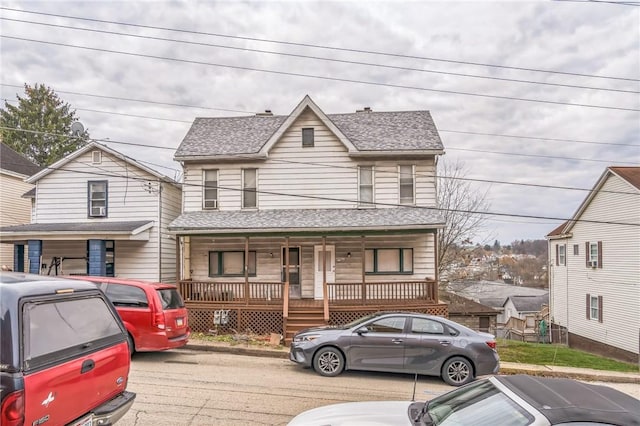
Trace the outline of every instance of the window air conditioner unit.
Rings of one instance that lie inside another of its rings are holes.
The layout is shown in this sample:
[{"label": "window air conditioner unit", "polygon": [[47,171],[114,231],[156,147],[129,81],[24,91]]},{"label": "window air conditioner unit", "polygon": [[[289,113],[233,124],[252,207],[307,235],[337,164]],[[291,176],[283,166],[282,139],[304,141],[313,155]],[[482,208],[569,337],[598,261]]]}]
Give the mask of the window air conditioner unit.
[{"label": "window air conditioner unit", "polygon": [[592,268],[597,268],[598,264],[597,260],[592,260],[589,262],[589,266]]},{"label": "window air conditioner unit", "polygon": [[99,207],[98,210],[98,216],[105,216],[106,212],[106,208],[104,207]]},{"label": "window air conditioner unit", "polygon": [[217,209],[217,199],[213,199],[215,200],[206,200],[205,203],[205,207],[208,208],[213,209]]}]

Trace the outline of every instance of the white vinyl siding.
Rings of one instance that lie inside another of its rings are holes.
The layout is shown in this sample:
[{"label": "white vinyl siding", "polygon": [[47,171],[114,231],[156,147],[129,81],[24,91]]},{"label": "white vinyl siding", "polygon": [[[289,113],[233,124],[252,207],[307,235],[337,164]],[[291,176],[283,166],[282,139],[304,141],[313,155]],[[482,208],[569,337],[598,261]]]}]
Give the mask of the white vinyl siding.
[{"label": "white vinyl siding", "polygon": [[[636,261],[640,258],[640,198],[639,191],[627,182],[615,176],[610,176],[585,209],[571,231],[572,237],[566,240],[567,245],[579,245],[579,255],[567,257],[567,274],[561,273],[554,263],[550,272],[552,316],[556,323],[569,328],[569,332],[637,354],[639,349],[638,331],[640,327],[640,262]],[[587,320],[585,313],[585,294],[603,295],[603,322]],[[596,243],[602,241],[602,268],[586,268],[587,253],[583,252],[587,242]],[[629,226],[614,224],[610,222],[636,224]],[[593,221],[606,222],[611,223],[594,223]]]}]

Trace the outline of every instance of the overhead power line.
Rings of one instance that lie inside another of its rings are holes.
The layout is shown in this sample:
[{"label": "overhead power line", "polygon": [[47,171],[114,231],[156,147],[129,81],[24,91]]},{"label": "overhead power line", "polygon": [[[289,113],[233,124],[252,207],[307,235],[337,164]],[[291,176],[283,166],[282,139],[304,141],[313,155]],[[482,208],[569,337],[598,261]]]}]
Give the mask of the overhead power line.
[{"label": "overhead power line", "polygon": [[82,31],[151,40],[219,48],[251,52],[324,61],[397,70],[418,72],[474,78],[508,82],[542,85],[567,88],[572,88],[594,90],[635,94],[639,94],[640,91],[577,85],[507,78],[441,71],[384,64],[380,64],[367,62],[314,56],[240,47],[167,38],[126,33],[88,28],[84,28],[55,24],[0,17],[1,20],[53,27],[69,29],[76,31]]},{"label": "overhead power line", "polygon": [[2,34],[1,38],[80,49],[92,51],[161,60],[207,66],[219,67],[247,71],[259,72],[271,74],[320,79],[322,80],[362,84],[366,85],[442,93],[486,98],[538,103],[553,105],[559,105],[592,108],[625,111],[640,112],[640,109],[611,106],[586,104],[516,97],[483,94],[468,92],[429,88],[396,84],[375,82],[360,80],[283,71],[272,70],[241,66],[183,59],[161,56],[99,48],[83,46],[11,36]]},{"label": "overhead power line", "polygon": [[202,35],[233,39],[278,44],[292,46],[307,47],[326,50],[386,56],[390,57],[414,59],[477,66],[525,71],[595,78],[628,81],[640,81],[639,79],[611,76],[607,76],[569,72],[502,65],[456,60],[414,55],[410,55],[386,52],[347,48],[295,42],[251,37],[239,36],[217,33],[172,28],[138,24],[116,21],[102,20],[98,19],[34,11],[4,7],[0,7],[0,10],[6,10],[21,13],[58,17],[85,21],[90,22],[95,22],[140,28],[168,31],[189,34]]},{"label": "overhead power line", "polygon": [[[438,178],[483,183],[509,185],[548,189],[570,190],[575,191],[591,191],[591,188],[585,188],[564,186],[536,184],[484,179],[470,178],[436,175],[433,177]],[[303,165],[308,166],[316,166],[357,170],[358,166],[346,166],[309,161],[302,161],[279,159],[270,158],[270,161],[282,163]],[[175,152],[176,148],[150,145],[120,141],[109,139],[91,139],[94,141],[104,143],[110,143],[160,149],[170,150]],[[18,131],[27,133],[49,135],[58,137],[63,135],[59,134],[0,126],[2,130]],[[621,191],[601,190],[601,192],[630,195],[637,195],[636,193],[632,193]],[[245,154],[237,154],[232,156],[240,160],[250,157]],[[431,175],[417,173],[416,176],[424,176],[431,177]],[[610,164],[623,162],[615,162],[609,161]],[[555,157],[561,159],[565,157]],[[395,172],[396,176],[399,173]]]}]

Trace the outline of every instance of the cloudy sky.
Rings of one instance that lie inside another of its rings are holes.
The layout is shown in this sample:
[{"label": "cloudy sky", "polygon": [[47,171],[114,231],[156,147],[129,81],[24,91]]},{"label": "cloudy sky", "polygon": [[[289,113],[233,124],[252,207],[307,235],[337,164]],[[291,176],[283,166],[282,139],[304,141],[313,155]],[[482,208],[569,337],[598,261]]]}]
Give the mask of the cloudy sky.
[{"label": "cloudy sky", "polygon": [[375,111],[430,110],[445,145],[444,162],[462,162],[474,190],[486,192],[491,212],[481,238],[487,241],[500,240],[504,245],[518,239],[539,239],[572,214],[608,165],[640,165],[640,3],[632,0],[621,3],[572,1],[464,2],[370,1],[14,1],[0,0],[0,89],[3,100],[15,101],[24,84],[45,83],[73,106],[92,137],[174,178],[181,169],[171,158],[195,117],[248,115],[270,108],[275,114],[289,114],[307,93],[327,113],[353,112],[367,105]]}]

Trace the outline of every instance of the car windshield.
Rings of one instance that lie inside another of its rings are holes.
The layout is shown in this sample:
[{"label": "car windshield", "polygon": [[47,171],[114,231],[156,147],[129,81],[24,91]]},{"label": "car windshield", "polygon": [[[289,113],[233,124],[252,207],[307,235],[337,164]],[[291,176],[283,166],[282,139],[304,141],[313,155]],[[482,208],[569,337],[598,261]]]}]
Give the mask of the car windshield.
[{"label": "car windshield", "polygon": [[473,424],[479,426],[490,426],[494,425],[511,426],[524,426],[532,423],[534,419],[524,408],[520,406],[503,393],[488,380],[476,382],[464,387],[457,389],[430,401],[427,407],[427,411],[434,425],[450,426],[454,425]]},{"label": "car windshield", "polygon": [[182,298],[179,294],[176,289],[161,289],[157,290],[161,301],[163,310],[168,309],[176,309],[184,307],[184,303]]}]

